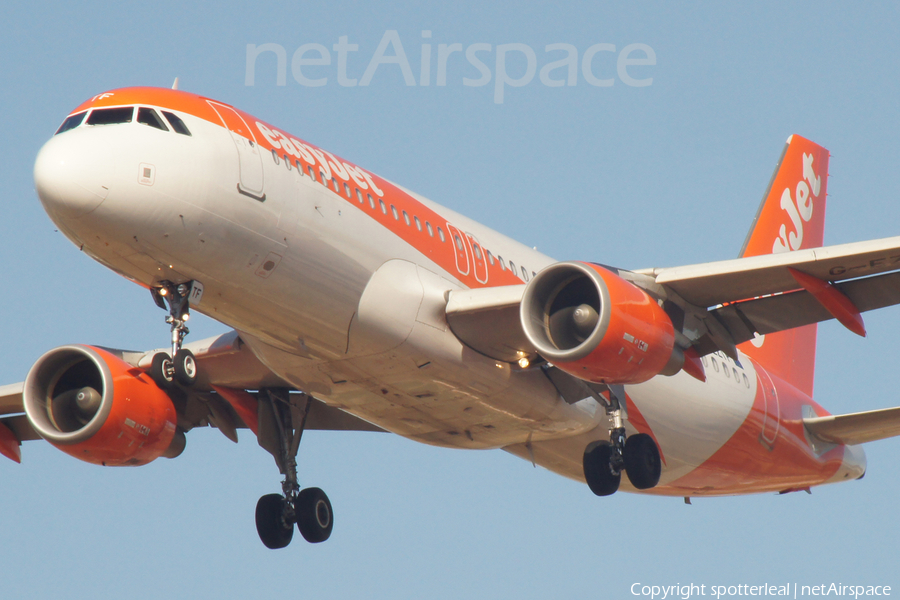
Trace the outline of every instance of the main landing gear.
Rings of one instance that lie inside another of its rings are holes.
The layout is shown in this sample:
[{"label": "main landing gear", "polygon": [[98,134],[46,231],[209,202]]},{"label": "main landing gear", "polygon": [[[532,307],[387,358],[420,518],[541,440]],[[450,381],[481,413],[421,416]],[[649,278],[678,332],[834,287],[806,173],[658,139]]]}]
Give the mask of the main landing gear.
[{"label": "main landing gear", "polygon": [[257,503],[255,516],[258,534],[264,545],[271,549],[285,548],[293,538],[293,526],[295,522],[303,538],[312,543],[323,542],[330,537],[333,527],[333,513],[331,504],[326,494],[320,488],[307,488],[301,490],[298,482],[296,457],[312,401],[311,397],[304,393],[291,395],[284,389],[266,389],[261,391],[259,399],[259,420],[258,439],[260,446],[272,454],[280,471],[286,477],[282,483],[282,494],[268,494],[261,497]]},{"label": "main landing gear", "polygon": [[168,281],[162,281],[157,288],[151,288],[151,293],[157,305],[169,312],[165,322],[171,325],[171,354],[161,352],[154,355],[149,373],[155,382],[163,389],[173,388],[176,383],[188,388],[196,382],[198,372],[196,360],[190,350],[182,348],[183,339],[189,332],[186,323],[190,316],[189,298],[196,284],[193,281],[176,285]]},{"label": "main landing gear", "polygon": [[607,496],[617,492],[620,482],[623,469],[633,486],[640,490],[653,488],[658,484],[661,473],[661,463],[659,451],[653,439],[647,434],[639,433],[626,438],[620,401],[624,402],[625,395],[623,386],[609,386],[609,401],[604,403],[607,413],[611,418],[610,440],[592,443],[584,450],[583,465],[585,479],[592,492],[599,496]]}]

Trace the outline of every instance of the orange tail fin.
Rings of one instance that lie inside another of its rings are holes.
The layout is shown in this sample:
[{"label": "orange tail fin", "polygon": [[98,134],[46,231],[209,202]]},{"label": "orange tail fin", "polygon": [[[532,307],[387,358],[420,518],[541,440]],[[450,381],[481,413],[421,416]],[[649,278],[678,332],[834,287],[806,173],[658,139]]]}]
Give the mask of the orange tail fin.
[{"label": "orange tail fin", "polygon": [[[819,247],[823,244],[829,153],[825,148],[797,135],[792,135],[788,140],[740,255],[746,257]],[[811,397],[813,390],[817,328],[815,324],[763,336],[740,345],[741,350],[766,368]]]}]

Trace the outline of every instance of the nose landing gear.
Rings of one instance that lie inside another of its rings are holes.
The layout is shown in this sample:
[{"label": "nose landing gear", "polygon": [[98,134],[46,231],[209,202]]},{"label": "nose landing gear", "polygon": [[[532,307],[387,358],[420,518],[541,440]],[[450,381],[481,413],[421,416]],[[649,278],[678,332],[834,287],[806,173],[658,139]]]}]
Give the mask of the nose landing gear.
[{"label": "nose landing gear", "polygon": [[312,401],[311,397],[304,393],[291,395],[286,389],[266,389],[260,392],[258,444],[272,454],[280,471],[286,477],[282,483],[282,494],[268,494],[259,499],[256,509],[256,523],[259,536],[264,545],[271,549],[285,548],[291,541],[295,522],[303,538],[312,543],[323,542],[330,537],[333,527],[333,512],[331,504],[325,492],[315,487],[301,490],[298,482],[296,457]]},{"label": "nose landing gear", "polygon": [[164,389],[171,388],[177,383],[188,388],[196,382],[198,370],[195,357],[189,350],[182,348],[183,341],[189,330],[186,323],[190,316],[189,300],[192,294],[202,294],[202,286],[197,282],[192,281],[175,285],[168,281],[162,281],[157,288],[151,288],[151,293],[156,304],[161,308],[169,310],[165,322],[171,325],[171,354],[161,352],[154,355],[151,366],[150,375],[159,386]]},{"label": "nose landing gear", "polygon": [[586,482],[593,493],[599,496],[607,496],[616,492],[619,486],[623,469],[631,483],[637,489],[650,489],[658,484],[661,473],[661,461],[658,448],[652,437],[644,433],[639,433],[626,438],[621,405],[625,400],[624,386],[609,386],[609,402],[597,395],[604,402],[607,413],[611,418],[610,440],[597,442],[588,445],[583,456],[583,470]]}]

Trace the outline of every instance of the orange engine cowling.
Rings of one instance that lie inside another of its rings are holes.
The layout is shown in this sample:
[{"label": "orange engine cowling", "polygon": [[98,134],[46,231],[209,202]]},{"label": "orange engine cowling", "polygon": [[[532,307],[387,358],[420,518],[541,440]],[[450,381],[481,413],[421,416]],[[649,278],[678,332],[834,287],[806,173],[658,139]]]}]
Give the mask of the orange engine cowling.
[{"label": "orange engine cowling", "polygon": [[672,375],[681,369],[684,359],[683,353],[675,344],[674,328],[668,315],[648,293],[604,267],[583,262],[565,262],[553,265],[540,272],[527,286],[522,300],[520,317],[525,334],[540,355],[562,370],[580,379],[599,383],[632,384],[646,381],[658,374]]},{"label": "orange engine cowling", "polygon": [[134,466],[146,464],[161,456],[173,457],[179,455],[184,446],[184,433],[176,429],[177,415],[171,399],[146,373],[102,349],[83,345],[70,345],[56,348],[43,355],[30,370],[25,382],[23,397],[27,418],[39,435],[61,450],[83,461],[108,466]]}]

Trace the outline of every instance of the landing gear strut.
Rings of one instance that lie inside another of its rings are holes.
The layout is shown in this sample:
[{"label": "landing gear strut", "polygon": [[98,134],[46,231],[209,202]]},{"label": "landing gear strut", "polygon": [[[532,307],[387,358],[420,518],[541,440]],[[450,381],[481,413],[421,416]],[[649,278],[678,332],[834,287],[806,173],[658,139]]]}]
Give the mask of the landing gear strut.
[{"label": "landing gear strut", "polygon": [[586,449],[583,458],[583,467],[585,479],[592,492],[599,496],[607,496],[616,492],[620,483],[622,470],[625,471],[632,485],[637,489],[650,489],[658,484],[661,472],[661,462],[659,452],[655,442],[648,434],[638,433],[627,438],[622,417],[622,404],[625,398],[624,387],[619,385],[610,385],[609,390],[609,402],[599,396],[595,396],[604,403],[606,411],[612,421],[609,442],[603,441],[590,444]]},{"label": "landing gear strut", "polygon": [[193,385],[197,378],[197,366],[195,358],[189,350],[182,348],[183,340],[189,332],[186,323],[190,316],[189,297],[197,283],[193,281],[176,285],[168,281],[162,281],[157,288],[151,288],[151,293],[156,304],[161,308],[169,310],[165,322],[171,325],[171,354],[161,352],[154,355],[150,371],[150,375],[159,386],[165,389],[173,387],[176,382],[186,387]]},{"label": "landing gear strut", "polygon": [[282,483],[282,494],[268,494],[259,499],[256,509],[256,523],[259,536],[264,545],[271,549],[285,548],[291,541],[295,522],[303,538],[312,543],[323,542],[329,538],[333,527],[333,509],[327,496],[320,488],[308,488],[301,490],[298,482],[296,457],[312,401],[311,397],[304,393],[291,395],[284,389],[266,389],[261,391],[259,402],[259,421],[258,440],[260,445],[272,454],[280,471],[286,477]]}]

